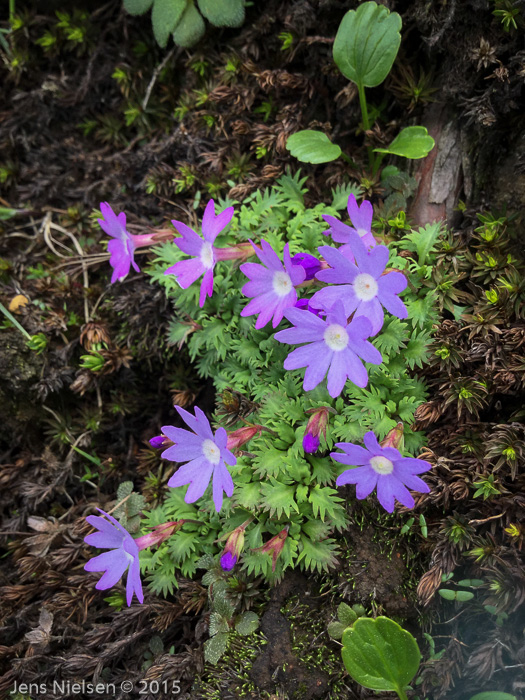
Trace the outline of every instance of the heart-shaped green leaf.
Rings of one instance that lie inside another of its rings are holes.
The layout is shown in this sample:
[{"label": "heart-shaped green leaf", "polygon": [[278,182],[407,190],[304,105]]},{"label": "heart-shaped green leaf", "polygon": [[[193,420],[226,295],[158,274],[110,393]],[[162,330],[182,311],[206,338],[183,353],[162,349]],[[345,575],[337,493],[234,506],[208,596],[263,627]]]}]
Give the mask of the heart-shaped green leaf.
[{"label": "heart-shaped green leaf", "polygon": [[342,641],[342,656],[345,667],[354,680],[369,689],[383,691],[403,691],[415,675],[419,667],[421,656],[417,643],[413,636],[387,617],[379,617],[375,619],[360,618],[344,633]]},{"label": "heart-shaped green leaf", "polygon": [[400,156],[411,159],[425,158],[435,145],[435,141],[428,133],[427,129],[422,126],[410,126],[401,131],[387,148],[378,148],[374,149],[376,152],[387,153]]},{"label": "heart-shaped green leaf", "polygon": [[351,10],[346,13],[340,25],[334,42],[333,53],[334,60],[345,77],[357,84],[367,87],[374,87],[382,83],[390,71],[398,51],[401,40],[400,30],[402,23],[401,16],[374,2],[364,2],[355,10]]},{"label": "heart-shaped green leaf", "polygon": [[291,135],[288,139],[286,145],[287,150],[295,157],[302,162],[315,164],[333,161],[341,155],[341,150],[339,146],[331,142],[327,135],[322,132],[311,130],[304,130]]}]

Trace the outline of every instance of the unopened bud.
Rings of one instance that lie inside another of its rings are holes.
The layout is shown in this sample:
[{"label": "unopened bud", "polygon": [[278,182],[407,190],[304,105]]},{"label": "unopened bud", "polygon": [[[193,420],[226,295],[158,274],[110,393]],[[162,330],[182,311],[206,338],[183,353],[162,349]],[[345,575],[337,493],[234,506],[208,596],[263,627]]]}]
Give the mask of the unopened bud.
[{"label": "unopened bud", "polygon": [[402,452],[404,440],[403,433],[404,427],[402,422],[399,422],[387,435],[384,440],[380,442],[381,447],[392,447]]}]

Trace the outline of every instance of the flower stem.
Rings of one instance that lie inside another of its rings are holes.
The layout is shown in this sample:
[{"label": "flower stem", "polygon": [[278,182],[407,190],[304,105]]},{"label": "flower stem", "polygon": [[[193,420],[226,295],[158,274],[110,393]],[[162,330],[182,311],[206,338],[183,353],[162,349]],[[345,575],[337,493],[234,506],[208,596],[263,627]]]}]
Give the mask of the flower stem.
[{"label": "flower stem", "polygon": [[[368,112],[365,91],[363,83],[357,83],[359,98],[360,105],[362,116],[362,121],[364,130],[367,131],[370,129],[370,124]],[[370,167],[373,168],[374,164],[374,156],[373,151],[371,145],[367,149]]]}]

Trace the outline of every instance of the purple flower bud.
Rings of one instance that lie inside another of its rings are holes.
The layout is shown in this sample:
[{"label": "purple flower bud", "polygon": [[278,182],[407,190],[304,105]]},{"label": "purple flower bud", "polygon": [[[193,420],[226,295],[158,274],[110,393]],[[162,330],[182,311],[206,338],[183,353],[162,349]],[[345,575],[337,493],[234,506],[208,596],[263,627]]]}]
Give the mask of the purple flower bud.
[{"label": "purple flower bud", "polygon": [[220,565],[224,571],[231,571],[234,567],[237,561],[237,556],[228,551],[227,551],[220,557]]},{"label": "purple flower bud", "polygon": [[307,253],[298,253],[293,256],[291,260],[293,264],[297,265],[301,265],[305,270],[306,274],[305,280],[310,280],[314,278],[317,272],[321,271],[322,265],[319,259]]},{"label": "purple flower bud", "polygon": [[318,450],[320,443],[319,437],[315,436],[308,432],[303,436],[303,448],[305,452],[312,454]]},{"label": "purple flower bud", "polygon": [[156,436],[150,439],[149,442],[151,446],[152,447],[156,449],[162,448],[164,446],[166,438],[165,437],[161,435],[162,436]]}]

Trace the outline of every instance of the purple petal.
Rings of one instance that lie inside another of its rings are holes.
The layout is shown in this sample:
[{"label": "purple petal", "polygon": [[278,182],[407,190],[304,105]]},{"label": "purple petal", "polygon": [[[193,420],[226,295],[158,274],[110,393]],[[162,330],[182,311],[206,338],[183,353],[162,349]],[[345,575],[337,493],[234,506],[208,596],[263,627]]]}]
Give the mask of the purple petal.
[{"label": "purple petal", "polygon": [[229,571],[233,569],[237,561],[237,557],[230,552],[226,552],[220,557],[220,562],[221,568],[225,571]]},{"label": "purple petal", "polygon": [[339,353],[343,356],[341,361],[344,362],[345,371],[348,378],[358,387],[363,388],[367,386],[368,382],[368,375],[366,369],[355,353],[348,347]]},{"label": "purple petal", "polygon": [[345,451],[342,453],[331,453],[330,456],[335,460],[346,465],[357,466],[368,465],[371,456],[369,452],[360,446],[350,443],[337,443],[335,446]]},{"label": "purple petal", "polygon": [[392,473],[387,475],[379,475],[377,486],[377,496],[380,503],[387,512],[392,513],[394,509],[394,499],[396,499],[408,508],[414,507],[414,499],[406,488]]},{"label": "purple petal", "polygon": [[120,578],[126,569],[129,563],[128,557],[126,553],[121,547],[101,554],[91,559],[85,564],[84,569],[89,572],[110,571],[118,573],[113,583],[107,586],[108,588],[115,584]]},{"label": "purple petal", "polygon": [[225,492],[228,497],[232,496],[234,488],[233,480],[229,472],[221,460],[214,470],[213,479],[213,498],[215,507],[217,512],[221,511],[223,499],[223,492]]},{"label": "purple petal", "polygon": [[173,243],[184,253],[194,256],[200,256],[203,244],[202,238],[191,228],[182,222],[174,220],[171,222],[181,235],[181,238],[174,238]]},{"label": "purple petal", "polygon": [[339,352],[334,352],[328,373],[327,382],[327,388],[329,393],[332,398],[338,397],[344,387],[347,377],[347,372],[346,363],[343,350]]},{"label": "purple petal", "polygon": [[339,219],[328,215],[323,215],[323,219],[328,223],[330,227],[328,231],[322,232],[326,235],[330,235],[335,242],[343,243],[347,243],[349,239],[349,233],[353,230],[352,227],[342,223]]},{"label": "purple petal", "polygon": [[367,450],[374,456],[382,455],[382,449],[378,442],[378,441],[375,435],[372,431],[370,431],[364,434],[363,441]]},{"label": "purple petal", "polygon": [[195,416],[193,416],[187,411],[179,406],[174,406],[180,416],[193,432],[205,439],[213,440],[213,433],[210,424],[203,411],[199,407],[195,407]]},{"label": "purple petal", "polygon": [[377,280],[379,292],[392,295],[401,293],[408,285],[407,279],[403,273],[397,271],[393,271],[383,275]]},{"label": "purple petal", "polygon": [[[356,496],[361,499],[369,495],[376,485],[378,474],[373,471],[369,466],[362,466],[344,471],[336,480],[336,485],[339,486],[350,484],[354,484],[358,485]],[[363,485],[360,490],[359,485]],[[364,492],[364,496],[360,494]]]},{"label": "purple petal", "polygon": [[371,335],[376,335],[382,328],[384,321],[384,313],[380,303],[377,298],[375,298],[368,301],[361,301],[357,307],[354,318],[364,317],[368,319],[372,326]]},{"label": "purple petal", "polygon": [[127,605],[130,607],[134,592],[141,605],[145,599],[144,598],[140,576],[140,567],[138,555],[131,564],[128,571],[126,587]]},{"label": "purple petal", "polygon": [[355,195],[350,194],[347,203],[347,211],[353,225],[356,229],[360,229],[370,231],[373,217],[373,208],[370,202],[364,199],[360,207],[358,206]]},{"label": "purple petal", "polygon": [[310,363],[305,372],[303,387],[305,391],[313,390],[318,384],[322,382],[327,372],[333,363],[333,356],[336,354],[329,350],[323,342],[318,342],[308,346],[316,353],[315,360]]},{"label": "purple petal", "polygon": [[319,356],[326,353],[326,346],[324,341],[319,341],[298,348],[291,352],[284,361],[284,369],[289,370],[293,370],[307,366],[316,362]]},{"label": "purple petal", "polygon": [[277,254],[269,243],[262,239],[261,240],[262,251],[255,247],[256,255],[266,267],[273,271],[284,271],[283,265]]},{"label": "purple petal", "polygon": [[165,270],[164,274],[175,274],[177,278],[177,282],[182,289],[186,289],[202,275],[205,270],[204,266],[199,258],[193,258],[188,260],[180,261],[174,265]]},{"label": "purple petal", "polygon": [[260,264],[249,262],[247,263],[243,263],[240,268],[244,275],[250,279],[267,282],[270,285],[273,277],[273,272],[267,268]]},{"label": "purple petal", "polygon": [[230,223],[234,213],[234,207],[229,207],[219,214],[220,215],[215,216],[215,207],[213,199],[208,202],[203,216],[202,225],[202,229],[204,237],[208,242],[213,243],[218,234]]},{"label": "purple petal", "polygon": [[417,476],[413,474],[401,474],[396,464],[393,474],[397,478],[408,488],[415,491],[425,493],[429,493],[430,489],[428,485],[421,479]]},{"label": "purple petal", "polygon": [[320,341],[323,337],[324,328],[318,329],[319,328],[301,327],[293,327],[277,332],[273,337],[278,341],[284,343],[293,344]]},{"label": "purple petal", "polygon": [[[321,334],[324,333],[326,326],[324,321],[311,313],[307,311],[305,311],[295,308],[290,308],[285,311],[284,315],[291,323],[300,328],[316,330]],[[278,334],[275,335],[276,338]]]},{"label": "purple petal", "polygon": [[408,311],[405,305],[397,296],[382,292],[379,289],[377,297],[381,303],[389,313],[399,318],[404,319],[408,317]]},{"label": "purple petal", "polygon": [[420,459],[414,458],[403,458],[397,460],[395,463],[396,470],[399,466],[403,471],[403,474],[411,473],[414,474],[418,474],[426,472],[430,470],[433,466],[428,462]]},{"label": "purple petal", "polygon": [[200,285],[199,306],[202,308],[204,305],[207,296],[211,297],[213,292],[213,268],[207,270]]},{"label": "purple petal", "polygon": [[383,245],[378,245],[367,253],[366,269],[362,271],[371,274],[377,281],[383,273],[385,268],[388,263],[389,255],[389,251],[387,247]]}]

